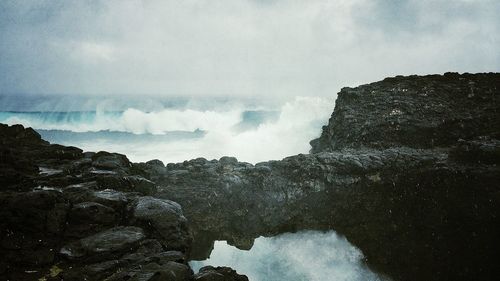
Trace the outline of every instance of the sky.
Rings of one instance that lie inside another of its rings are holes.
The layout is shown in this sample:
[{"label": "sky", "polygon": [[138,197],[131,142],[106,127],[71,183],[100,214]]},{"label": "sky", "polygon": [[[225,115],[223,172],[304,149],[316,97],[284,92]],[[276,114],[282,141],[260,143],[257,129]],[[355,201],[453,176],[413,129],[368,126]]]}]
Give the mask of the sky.
[{"label": "sky", "polygon": [[85,1],[29,0],[1,0],[0,5],[0,95],[77,95],[116,96],[127,95],[259,97],[331,96],[344,86],[351,86],[380,80],[387,76],[416,74],[443,73],[448,71],[467,72],[500,72],[500,0],[402,0],[398,1],[366,0],[182,0],[89,0]]}]

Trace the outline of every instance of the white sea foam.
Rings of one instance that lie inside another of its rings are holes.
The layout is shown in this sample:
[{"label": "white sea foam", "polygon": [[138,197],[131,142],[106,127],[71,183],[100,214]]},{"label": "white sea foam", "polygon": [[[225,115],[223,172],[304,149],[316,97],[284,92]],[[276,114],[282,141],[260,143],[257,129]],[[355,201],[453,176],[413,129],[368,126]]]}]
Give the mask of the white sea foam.
[{"label": "white sea foam", "polygon": [[126,132],[136,134],[167,134],[173,131],[189,131],[202,130],[206,132],[202,137],[171,139],[167,141],[152,141],[145,135],[143,139],[135,137],[130,139],[96,138],[86,140],[66,138],[61,144],[77,146],[88,151],[106,150],[125,154],[133,161],[147,161],[153,159],[159,159],[165,162],[177,162],[198,157],[214,159],[227,155],[236,156],[239,160],[254,163],[267,160],[276,159],[299,153],[307,153],[310,147],[308,142],[320,134],[321,126],[326,123],[333,109],[333,99],[310,97],[298,97],[276,108],[265,108],[265,110],[277,112],[277,117],[260,120],[252,126],[241,129],[237,125],[243,123],[244,112],[261,108],[254,105],[250,108],[240,104],[224,105],[207,110],[186,108],[166,108],[149,112],[133,108],[118,112],[108,112],[101,108],[95,112],[65,113],[56,112],[28,113],[3,113],[3,121],[0,117],[0,122],[11,124],[22,124],[36,129],[53,130],[66,130],[74,132],[94,132],[104,130]]},{"label": "white sea foam", "polygon": [[[57,110],[43,111],[0,112],[0,122],[10,124],[20,124],[37,129],[50,130],[63,130],[75,132],[94,132],[106,130],[139,134],[163,134],[170,131],[219,130],[227,130],[241,120],[243,112],[250,110],[255,110],[255,106],[244,106],[237,103],[233,104],[221,103],[219,107],[215,106],[208,109],[198,108],[195,103],[191,108],[191,103],[183,106],[157,109],[152,111],[133,107],[129,107],[119,111],[108,111],[106,103],[97,105],[94,111],[61,111]],[[61,105],[53,105],[60,110]]]},{"label": "white sea foam", "polygon": [[338,235],[333,231],[326,232],[312,231],[305,231],[296,233],[288,233],[269,238],[261,237],[255,240],[254,245],[250,251],[243,251],[229,245],[224,241],[216,241],[213,250],[209,259],[204,261],[192,261],[191,265],[196,271],[204,265],[221,266],[230,266],[239,273],[247,275],[252,281],[265,281],[269,280],[278,281],[287,280],[302,281],[380,281],[388,279],[371,271],[363,262],[363,254],[343,237]]},{"label": "white sea foam", "polygon": [[127,131],[138,134],[144,133],[159,134],[163,134],[169,131],[193,131],[197,129],[207,131],[230,130],[230,128],[240,122],[240,117],[242,113],[242,109],[238,109],[227,111],[198,111],[189,109],[185,110],[176,110],[169,109],[156,112],[147,113],[136,109],[127,109],[120,118],[120,130]]}]

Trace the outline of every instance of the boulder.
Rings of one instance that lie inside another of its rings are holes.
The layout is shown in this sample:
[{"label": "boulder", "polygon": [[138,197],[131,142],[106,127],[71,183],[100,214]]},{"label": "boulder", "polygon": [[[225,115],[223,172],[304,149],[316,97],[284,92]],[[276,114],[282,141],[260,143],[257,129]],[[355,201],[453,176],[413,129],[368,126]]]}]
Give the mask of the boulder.
[{"label": "boulder", "polygon": [[92,260],[102,260],[109,259],[110,256],[118,253],[127,251],[138,246],[140,241],[146,237],[142,229],[134,226],[119,226],[104,231],[88,237],[78,240],[63,247],[59,252],[63,256],[70,259],[78,259],[80,258]]},{"label": "boulder", "polygon": [[197,281],[247,281],[249,280],[247,276],[238,274],[236,271],[228,267],[219,267],[208,266],[200,268],[199,273],[194,275],[194,280]]},{"label": "boulder", "polygon": [[96,202],[83,202],[74,205],[69,213],[68,224],[66,231],[67,236],[77,237],[81,238],[85,236],[102,230],[108,226],[111,226],[117,223],[117,215],[114,209],[111,208]]},{"label": "boulder", "polygon": [[132,218],[150,229],[154,236],[160,239],[166,248],[174,250],[180,250],[184,251],[188,249],[191,242],[191,238],[187,226],[187,221],[183,214],[181,207],[178,203],[168,200],[147,196],[136,198],[131,204]]},{"label": "boulder", "polygon": [[224,156],[219,159],[219,163],[224,166],[227,165],[234,165],[238,163],[238,162],[237,158],[234,157]]},{"label": "boulder", "polygon": [[15,264],[38,265],[43,265],[52,263],[54,259],[55,249],[63,233],[69,206],[65,201],[61,193],[57,191],[47,190],[38,190],[30,192],[18,192],[0,193],[0,254],[9,262]]},{"label": "boulder", "polygon": [[116,153],[110,153],[102,151],[92,155],[92,166],[96,168],[106,170],[110,170],[127,169],[131,167],[131,164],[127,157],[124,155]]}]

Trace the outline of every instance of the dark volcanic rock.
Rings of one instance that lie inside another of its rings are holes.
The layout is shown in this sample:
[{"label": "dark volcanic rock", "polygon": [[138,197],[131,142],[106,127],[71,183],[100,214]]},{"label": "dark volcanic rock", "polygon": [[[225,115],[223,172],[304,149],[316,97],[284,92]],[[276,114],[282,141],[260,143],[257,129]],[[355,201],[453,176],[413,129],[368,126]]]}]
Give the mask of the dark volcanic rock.
[{"label": "dark volcanic rock", "polygon": [[1,251],[2,259],[14,264],[22,264],[47,265],[53,262],[57,245],[65,226],[66,216],[69,210],[69,206],[65,201],[61,193],[57,191],[49,190],[38,190],[31,192],[0,192],[0,217]]},{"label": "dark volcanic rock", "polygon": [[110,153],[102,151],[97,153],[92,156],[92,166],[93,166],[99,169],[110,170],[116,170],[124,168],[128,168],[131,167],[131,164],[125,155],[120,154],[116,153]]},{"label": "dark volcanic rock", "polygon": [[[42,139],[34,130],[0,124],[0,280],[125,280],[192,280],[193,273],[187,264],[186,257],[191,246],[192,238],[180,205],[171,201],[143,196],[156,193],[156,183],[147,178],[149,170],[137,165],[132,165],[124,155],[103,152],[95,153],[84,153],[78,148],[50,144]],[[159,168],[160,163],[150,162],[155,171],[167,171]]]},{"label": "dark volcanic rock", "polygon": [[491,139],[487,137],[484,137],[476,139],[467,141],[463,140],[459,140],[458,144],[452,148],[449,155],[458,161],[465,162],[480,164],[491,164],[493,165],[500,164],[500,140],[496,139]]},{"label": "dark volcanic rock", "polygon": [[31,178],[38,174],[38,166],[34,165],[31,160],[32,158],[28,149],[18,149],[21,145],[26,146],[46,146],[48,143],[42,140],[39,134],[30,128],[25,130],[21,125],[8,126],[0,123],[0,167],[1,171],[0,184],[3,190],[7,188],[14,190],[21,188],[26,185],[31,184]]},{"label": "dark volcanic rock", "polygon": [[165,200],[147,196],[138,198],[131,204],[132,212],[132,218],[139,223],[149,226],[157,233],[166,248],[187,251],[189,248],[191,241],[191,237],[187,227],[187,221],[182,212],[181,206],[175,202],[169,200]]},{"label": "dark volcanic rock", "polygon": [[248,278],[246,276],[237,274],[237,272],[227,267],[217,267],[207,266],[200,269],[199,273],[194,275],[194,280],[197,281],[233,281],[231,280],[238,281],[248,281]]},{"label": "dark volcanic rock", "polygon": [[360,86],[355,88],[343,88],[338,95],[335,108],[328,125],[323,127],[323,131],[319,139],[311,141],[312,148],[311,152],[332,151],[347,148],[358,148],[362,147],[385,148],[396,146],[406,146],[416,148],[427,148],[453,145],[460,139],[470,139],[477,136],[489,136],[500,140],[500,115],[500,74],[466,74],[449,73],[442,75],[415,76],[386,78],[382,81]]},{"label": "dark volcanic rock", "polygon": [[142,229],[137,227],[129,226],[131,227],[115,227],[88,237],[82,239],[65,246],[60,250],[60,254],[70,259],[91,257],[95,259],[97,257],[103,259],[107,259],[109,254],[114,252],[128,250],[135,247],[140,241],[146,237]]},{"label": "dark volcanic rock", "polygon": [[191,269],[187,265],[180,263],[170,261],[163,264],[159,264],[152,262],[136,268],[126,270],[115,274],[106,280],[113,281],[129,280],[134,281],[182,281],[191,280],[193,273]]},{"label": "dark volcanic rock", "polygon": [[[415,76],[387,78],[382,81],[354,88],[345,88],[339,93],[334,112],[319,139],[311,141],[313,153],[321,152],[342,151],[346,149],[375,148],[384,149],[392,147],[402,150],[401,146],[427,149],[437,155],[437,147],[442,147],[449,158],[416,170],[406,167],[401,171],[394,171],[396,190],[381,191],[385,198],[382,202],[390,205],[391,218],[382,225],[397,227],[392,244],[379,239],[392,231],[383,230],[369,241],[354,229],[338,227],[368,255],[372,263],[381,264],[382,269],[394,273],[403,280],[420,279],[489,280],[498,274],[498,268],[491,262],[500,248],[494,240],[500,233],[493,225],[499,225],[500,202],[499,198],[500,128],[500,73],[466,74],[448,73],[444,75]],[[376,244],[390,245],[391,249],[386,255],[376,254]],[[421,157],[416,157],[412,162],[420,161]],[[377,233],[371,227],[367,231]],[[366,198],[367,203],[375,198]]]},{"label": "dark volcanic rock", "polygon": [[107,227],[112,226],[119,222],[117,220],[117,215],[114,209],[96,202],[82,202],[73,206],[69,214],[68,223],[65,235],[75,237],[84,237],[92,233],[99,232]]}]

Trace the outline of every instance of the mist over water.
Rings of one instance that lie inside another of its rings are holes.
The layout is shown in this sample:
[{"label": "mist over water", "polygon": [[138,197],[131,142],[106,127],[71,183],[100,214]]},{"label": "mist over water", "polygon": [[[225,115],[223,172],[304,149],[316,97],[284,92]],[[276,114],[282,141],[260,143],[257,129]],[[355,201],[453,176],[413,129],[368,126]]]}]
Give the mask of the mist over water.
[{"label": "mist over water", "polygon": [[200,268],[207,265],[218,266],[228,266],[234,269],[239,273],[247,275],[252,281],[355,281],[381,281],[389,279],[380,276],[368,269],[363,262],[363,254],[343,237],[339,236],[333,231],[326,232],[312,231],[303,231],[296,233],[288,233],[269,238],[263,237],[256,239],[252,249],[248,251],[239,250],[223,241],[216,241],[210,258],[204,261],[194,261],[190,263],[195,272]]},{"label": "mist over water", "polygon": [[296,97],[288,101],[279,102],[264,100],[244,100],[216,99],[209,102],[205,100],[162,100],[144,99],[142,102],[136,99],[123,99],[118,102],[104,100],[100,103],[93,99],[58,100],[47,98],[40,102],[25,97],[13,102],[5,99],[1,100],[0,122],[10,124],[21,124],[39,131],[42,137],[50,142],[79,147],[86,151],[107,151],[125,154],[134,162],[142,162],[154,159],[161,159],[164,163],[177,162],[200,157],[214,160],[227,155],[236,157],[241,161],[253,163],[262,161],[279,159],[299,153],[307,153],[309,149],[309,141],[320,134],[321,126],[326,124],[334,105],[333,99],[314,97]]}]

